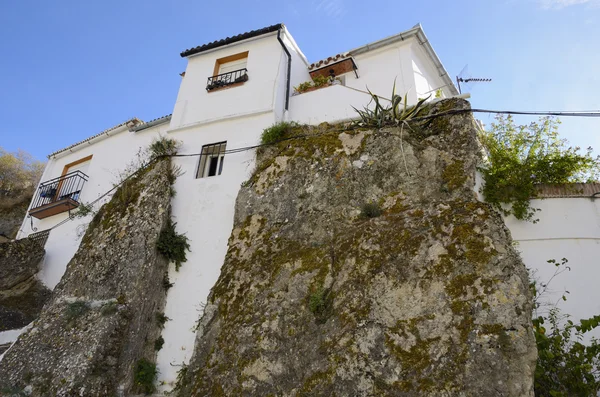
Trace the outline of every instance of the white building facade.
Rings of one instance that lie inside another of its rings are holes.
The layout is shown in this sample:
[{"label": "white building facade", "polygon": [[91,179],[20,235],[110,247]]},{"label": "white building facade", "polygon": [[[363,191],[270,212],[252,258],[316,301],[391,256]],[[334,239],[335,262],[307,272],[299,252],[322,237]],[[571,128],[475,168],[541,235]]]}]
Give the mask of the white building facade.
[{"label": "white building facade", "polygon": [[[194,348],[194,327],[202,312],[202,306],[220,273],[233,223],[234,207],[238,190],[254,168],[254,154],[252,150],[223,155],[224,150],[247,147],[258,144],[263,129],[283,120],[309,124],[340,121],[355,117],[353,106],[360,108],[368,104],[370,98],[367,89],[388,99],[395,80],[397,93],[408,93],[409,103],[415,103],[419,98],[437,94],[446,97],[459,94],[419,26],[399,34],[313,64],[309,63],[284,25],[279,24],[186,50],[181,55],[188,60],[172,114],[146,123],[132,119],[50,155],[37,194],[22,225],[18,238],[51,229],[45,247],[46,253],[39,277],[50,289],[56,286],[77,249],[90,218],[71,219],[69,209],[74,210],[79,204],[92,202],[109,191],[140,150],[162,135],[182,142],[178,153],[203,155],[173,158],[174,163],[184,172],[175,182],[176,195],[172,200],[172,213],[178,232],[187,235],[191,246],[187,261],[177,272],[171,265],[169,276],[174,285],[168,292],[165,313],[169,319],[162,334],[165,343],[157,358],[161,388],[168,391],[172,386],[180,365],[188,363]],[[340,83],[293,96],[293,88],[317,75],[336,76]],[[98,203],[95,209],[111,197],[107,196]],[[3,336],[14,339],[16,332]]]}]

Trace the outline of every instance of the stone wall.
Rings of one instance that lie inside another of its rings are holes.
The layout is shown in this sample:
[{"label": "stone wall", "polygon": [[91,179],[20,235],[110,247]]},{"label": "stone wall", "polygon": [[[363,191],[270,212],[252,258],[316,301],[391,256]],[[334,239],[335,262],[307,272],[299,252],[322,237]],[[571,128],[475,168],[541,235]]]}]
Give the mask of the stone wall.
[{"label": "stone wall", "polygon": [[22,239],[16,241],[0,243],[0,331],[22,328],[36,318],[50,295],[50,291],[37,280],[35,276],[39,272],[44,253],[43,247],[30,239]]},{"label": "stone wall", "polygon": [[[199,327],[194,356],[178,388],[180,396],[427,396],[532,396],[536,351],[531,325],[532,302],[526,269],[511,245],[512,240],[500,216],[487,205],[476,200],[473,190],[479,148],[472,114],[463,113],[405,127],[374,130],[324,126],[298,129],[297,134],[313,134],[309,138],[287,141],[259,154],[257,172],[238,195],[234,227],[220,278],[212,290]],[[431,114],[451,109],[467,109],[468,102],[448,99],[426,110]]]},{"label": "stone wall", "polygon": [[77,252],[69,263],[65,274],[56,288],[51,301],[45,307],[31,329],[22,334],[0,363],[0,390],[26,391],[33,396],[106,396],[129,395],[138,391],[134,381],[134,368],[137,361],[143,358],[153,363],[155,357],[154,343],[160,334],[160,328],[155,315],[162,312],[166,293],[163,281],[169,263],[156,252],[156,241],[170,214],[170,164],[168,160],[161,160],[118,189],[109,203],[103,206],[92,220]]}]

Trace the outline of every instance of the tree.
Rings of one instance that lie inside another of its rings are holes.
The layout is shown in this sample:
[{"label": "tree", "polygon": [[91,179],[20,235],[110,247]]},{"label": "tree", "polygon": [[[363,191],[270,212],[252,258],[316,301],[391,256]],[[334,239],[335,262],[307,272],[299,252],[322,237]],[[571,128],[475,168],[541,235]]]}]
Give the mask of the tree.
[{"label": "tree", "polygon": [[18,198],[28,194],[35,188],[42,174],[45,164],[36,160],[29,154],[21,150],[14,152],[9,152],[0,147],[0,196]]},{"label": "tree", "polygon": [[582,154],[579,147],[569,147],[567,141],[559,138],[558,129],[560,120],[550,117],[542,117],[538,122],[517,126],[511,116],[498,115],[490,130],[479,134],[487,155],[485,165],[480,168],[485,182],[482,192],[487,202],[506,215],[512,214],[518,219],[532,221],[536,210],[530,206],[530,200],[535,197],[537,184],[560,184],[598,180],[600,165],[599,158],[592,157],[592,147]]}]

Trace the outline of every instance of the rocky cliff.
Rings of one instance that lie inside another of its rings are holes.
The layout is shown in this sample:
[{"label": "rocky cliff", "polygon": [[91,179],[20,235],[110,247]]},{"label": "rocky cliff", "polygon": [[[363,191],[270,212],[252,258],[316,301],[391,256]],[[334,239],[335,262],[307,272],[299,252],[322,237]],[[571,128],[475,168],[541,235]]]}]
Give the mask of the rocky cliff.
[{"label": "rocky cliff", "polygon": [[[531,326],[531,300],[526,269],[511,245],[511,237],[500,216],[487,205],[476,201],[473,189],[479,151],[474,120],[469,112],[399,127],[374,130],[326,126],[289,132],[310,136],[284,142],[259,154],[256,175],[240,190],[227,256],[200,323],[194,356],[179,385],[179,396],[532,396],[536,352]],[[463,100],[446,100],[427,109],[428,114],[470,106]]]},{"label": "rocky cliff", "polygon": [[165,296],[164,279],[169,263],[157,253],[156,243],[160,233],[167,223],[170,212],[170,162],[162,159],[120,187],[111,199],[92,220],[77,252],[68,265],[65,274],[56,288],[51,299],[31,328],[18,339],[0,363],[0,388],[5,394],[26,392],[30,396],[103,396],[129,395],[148,390],[143,382],[147,380],[155,355],[155,340],[160,336],[160,325],[156,320],[164,305]]},{"label": "rocky cliff", "polygon": [[44,252],[43,247],[37,242],[30,239],[23,239],[15,241],[0,243],[0,331],[22,328],[38,316],[44,304],[48,299],[51,293],[35,276],[39,272]]},{"label": "rocky cliff", "polygon": [[23,220],[27,212],[28,205],[31,200],[31,194],[19,194],[15,197],[7,195],[0,194],[0,243],[8,241],[15,238]]}]

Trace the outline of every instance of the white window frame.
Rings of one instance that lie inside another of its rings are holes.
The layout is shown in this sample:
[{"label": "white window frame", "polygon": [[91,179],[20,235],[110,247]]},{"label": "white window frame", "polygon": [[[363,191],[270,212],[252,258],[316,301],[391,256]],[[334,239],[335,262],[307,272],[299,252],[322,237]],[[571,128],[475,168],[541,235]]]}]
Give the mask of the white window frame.
[{"label": "white window frame", "polygon": [[[217,176],[222,174],[227,141],[224,141],[205,145],[203,145],[196,173],[196,179]],[[211,175],[211,166],[213,163],[213,159],[216,159],[214,174]]]}]

